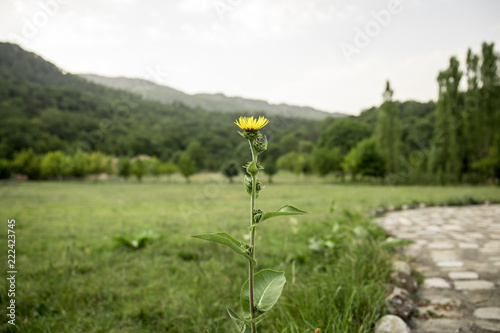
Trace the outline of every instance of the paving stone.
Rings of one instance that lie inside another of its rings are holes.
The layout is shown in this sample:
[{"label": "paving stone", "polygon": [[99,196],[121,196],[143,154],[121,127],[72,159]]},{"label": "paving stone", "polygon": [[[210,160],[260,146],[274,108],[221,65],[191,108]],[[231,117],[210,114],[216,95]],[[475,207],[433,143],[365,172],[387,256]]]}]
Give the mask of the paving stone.
[{"label": "paving stone", "polygon": [[498,269],[498,265],[496,265],[494,263],[488,262],[484,264],[476,264],[472,266],[472,264],[469,268],[472,270],[476,271],[481,274],[482,273],[493,273],[497,271]]},{"label": "paving stone", "polygon": [[480,328],[489,332],[500,332],[500,321],[494,322],[486,320],[476,320],[475,322],[474,320],[474,325]]},{"label": "paving stone", "polygon": [[465,321],[460,320],[456,319],[442,318],[434,318],[424,321],[422,324],[419,331],[421,332],[442,333],[469,332],[469,324]]},{"label": "paving stone", "polygon": [[434,295],[436,296],[431,296],[429,299],[430,303],[434,305],[452,305],[457,306],[461,304],[461,301],[457,299],[452,299],[452,298],[441,295]]},{"label": "paving stone", "polygon": [[486,248],[491,248],[500,249],[500,242],[498,241],[490,241],[488,242],[487,242],[483,245],[485,249]]},{"label": "paving stone", "polygon": [[462,318],[463,316],[460,311],[459,311],[455,309],[446,309],[444,308],[440,305],[428,305],[430,306],[418,307],[417,309],[418,313],[422,316],[428,314],[434,317],[456,318]]},{"label": "paving stone", "polygon": [[492,299],[492,292],[495,292],[490,289],[484,289],[480,290],[476,290],[458,291],[457,292],[466,294],[466,302],[472,305],[473,308],[483,307],[487,306],[491,306],[495,305],[490,302],[494,299]]},{"label": "paving stone", "polygon": [[405,226],[411,226],[412,224],[412,223],[409,219],[405,218],[400,218],[399,220],[399,224]]},{"label": "paving stone", "polygon": [[398,234],[398,238],[406,239],[409,240],[413,240],[417,238],[417,237],[416,233],[412,233],[404,232],[406,233],[399,232]]},{"label": "paving stone", "polygon": [[460,271],[457,271],[453,272],[449,272],[448,275],[451,278],[449,279],[458,280],[470,280],[477,279],[480,277],[479,276],[476,272]]},{"label": "paving stone", "polygon": [[430,249],[441,250],[452,249],[456,246],[452,243],[446,242],[434,242],[429,244],[428,243],[428,248]]},{"label": "paving stone", "polygon": [[397,260],[399,261],[394,261],[392,265],[393,270],[398,272],[402,272],[408,275],[411,275],[411,268],[409,264],[403,261],[401,261]]},{"label": "paving stone", "polygon": [[466,242],[470,241],[470,238],[466,235],[462,233],[454,232],[449,233],[451,237],[452,237],[457,240]]},{"label": "paving stone", "polygon": [[449,283],[445,280],[441,278],[428,278],[424,280],[424,286],[430,288],[445,288],[447,289],[451,287]]},{"label": "paving stone", "polygon": [[404,251],[405,255],[409,257],[418,257],[423,252],[422,248],[418,247],[413,247],[411,248],[406,248]]},{"label": "paving stone", "polygon": [[418,232],[417,231],[417,235],[421,237],[425,237],[430,238],[436,237],[436,233],[433,231],[423,230]]},{"label": "paving stone", "polygon": [[445,225],[442,227],[444,230],[451,231],[464,231],[462,227],[458,225]]},{"label": "paving stone", "polygon": [[479,247],[479,245],[475,243],[460,243],[458,244],[460,248],[465,249],[478,249]]},{"label": "paving stone", "polygon": [[434,268],[429,266],[417,265],[413,264],[414,269],[422,274],[427,275],[435,270]]},{"label": "paving stone", "polygon": [[491,319],[500,320],[500,307],[484,307],[482,308],[478,308],[475,310],[473,316],[482,319]]},{"label": "paving stone", "polygon": [[469,232],[466,234],[469,238],[480,239],[484,239],[484,237],[483,233],[477,232]]},{"label": "paving stone", "polygon": [[426,227],[425,230],[437,233],[442,232],[442,228],[439,227],[434,225],[430,225]]},{"label": "paving stone", "polygon": [[458,281],[454,281],[455,289],[460,290],[474,290],[489,289],[493,289],[495,285],[494,283],[489,281],[483,280],[456,280]]},{"label": "paving stone", "polygon": [[500,251],[500,249],[494,248],[481,248],[480,247],[479,252],[486,254],[498,254]]},{"label": "paving stone", "polygon": [[433,303],[439,303],[439,300],[443,298],[451,299],[455,299],[458,294],[461,293],[452,289],[446,289],[430,288],[426,287],[422,284],[421,287],[418,292],[418,295],[421,300],[430,301],[430,302],[437,301]]},{"label": "paving stone", "polygon": [[454,251],[450,250],[434,250],[430,252],[432,259],[435,261],[454,261],[458,260],[458,253]]},{"label": "paving stone", "polygon": [[441,261],[436,264],[440,267],[461,267],[463,266],[463,262],[459,261]]},{"label": "paving stone", "polygon": [[430,302],[428,306],[418,308],[421,312],[430,311],[443,317],[430,319],[416,318],[412,321],[415,325],[414,333],[472,332],[477,333],[500,332],[500,205],[490,205],[486,206],[454,207],[439,207],[393,212],[381,219],[380,225],[390,226],[390,230],[395,236],[413,240],[415,244],[405,247],[405,255],[413,257],[412,267],[425,276],[424,283],[418,292],[419,297]]}]

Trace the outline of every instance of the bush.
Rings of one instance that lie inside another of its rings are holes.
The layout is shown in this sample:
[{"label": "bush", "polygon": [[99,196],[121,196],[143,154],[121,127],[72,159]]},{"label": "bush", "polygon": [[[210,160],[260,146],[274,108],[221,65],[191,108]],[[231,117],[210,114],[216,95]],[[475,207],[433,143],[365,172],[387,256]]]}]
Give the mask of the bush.
[{"label": "bush", "polygon": [[131,173],[131,166],[130,159],[127,157],[123,157],[119,159],[118,172],[119,176],[125,178],[123,179],[127,180]]},{"label": "bush", "polygon": [[45,178],[56,178],[61,180],[69,175],[71,175],[72,171],[71,158],[65,155],[60,151],[56,151],[47,153],[41,160],[41,175]]},{"label": "bush", "polygon": [[190,182],[190,176],[191,176],[197,172],[196,162],[195,162],[187,152],[185,152],[180,156],[179,161],[179,167],[180,171],[184,177],[185,177],[187,182]]},{"label": "bush", "polygon": [[233,177],[237,176],[239,172],[239,170],[238,166],[236,162],[229,162],[229,163],[225,165],[222,171],[223,175],[227,177],[232,184],[233,181]]},{"label": "bush", "polygon": [[315,147],[312,154],[312,166],[314,170],[317,174],[321,176],[325,176],[331,172],[338,171],[341,169],[342,156],[339,148],[335,148],[331,149],[323,147]]},{"label": "bush", "polygon": [[279,170],[275,160],[268,159],[263,162],[264,172],[264,173],[268,175],[268,179],[269,183],[272,183],[273,182],[272,178],[278,171]]},{"label": "bush", "polygon": [[179,169],[177,165],[175,163],[171,162],[165,162],[167,163],[163,163],[160,167],[160,173],[166,175],[170,178],[171,175],[179,171]]},{"label": "bush", "polygon": [[91,165],[89,154],[86,153],[81,151],[77,151],[77,153],[73,156],[72,161],[72,173],[75,177],[80,178],[86,177],[86,176],[90,174]]},{"label": "bush", "polygon": [[92,152],[89,156],[89,174],[95,174],[106,173],[110,172],[111,167],[110,159],[104,154],[100,152]]},{"label": "bush", "polygon": [[40,156],[36,155],[31,147],[30,149],[19,152],[14,155],[13,167],[14,171],[20,174],[25,175],[30,179],[39,179],[41,175],[41,160]]},{"label": "bush", "polygon": [[154,157],[152,157],[149,164],[149,168],[148,173],[156,177],[159,177],[161,173],[161,167],[162,163],[161,162],[158,158]]},{"label": "bush", "polygon": [[311,170],[310,155],[300,154],[294,151],[285,154],[279,157],[276,163],[278,168],[283,170],[287,170],[292,172],[298,175],[302,173],[309,173]]},{"label": "bush", "polygon": [[374,137],[360,141],[347,155],[344,162],[345,168],[352,174],[354,179],[356,174],[360,174],[364,176],[383,177],[386,171],[386,162],[378,150],[376,144]]},{"label": "bush", "polygon": [[12,163],[9,161],[5,159],[0,159],[0,179],[8,179],[11,177],[12,169]]},{"label": "bush", "polygon": [[131,173],[136,176],[136,177],[138,181],[142,181],[142,177],[145,175],[148,168],[148,160],[145,160],[140,157],[137,157],[133,162],[131,165]]}]

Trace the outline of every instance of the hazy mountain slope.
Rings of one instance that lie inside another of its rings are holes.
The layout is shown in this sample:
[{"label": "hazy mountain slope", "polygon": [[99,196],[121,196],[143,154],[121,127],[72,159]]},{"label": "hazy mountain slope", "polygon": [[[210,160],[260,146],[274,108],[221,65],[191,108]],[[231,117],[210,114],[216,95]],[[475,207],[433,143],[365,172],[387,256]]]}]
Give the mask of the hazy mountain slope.
[{"label": "hazy mountain slope", "polygon": [[[166,104],[150,99],[146,99],[125,89],[116,89],[90,82],[83,78],[65,72],[36,54],[25,50],[14,44],[0,42],[0,158],[12,159],[17,152],[31,148],[36,155],[59,150],[71,155],[79,151],[99,151],[116,156],[132,156],[144,154],[175,162],[193,141],[202,144],[204,160],[203,168],[210,170],[220,170],[222,164],[236,157],[237,148],[241,141],[234,122],[239,113],[208,112],[200,108],[193,108],[179,102]],[[318,122],[301,118],[286,118],[270,115],[270,121],[281,126],[269,126],[267,130],[278,143],[281,135],[315,126]],[[148,82],[124,80],[123,84],[143,87]],[[183,94],[170,89],[171,94]],[[169,91],[163,86],[161,91]]]},{"label": "hazy mountain slope", "polygon": [[81,76],[92,82],[120,89],[124,89],[138,93],[147,98],[170,104],[176,101],[181,102],[191,107],[199,107],[203,109],[211,111],[236,113],[234,112],[246,113],[263,111],[270,115],[277,115],[298,117],[310,119],[323,119],[327,117],[342,117],[346,116],[345,114],[320,111],[310,107],[295,106],[283,104],[275,105],[261,100],[247,99],[240,97],[229,97],[222,94],[198,94],[190,95],[172,88],[154,83],[146,80],[120,77],[115,78],[111,77],[105,77],[92,74],[81,74]]}]

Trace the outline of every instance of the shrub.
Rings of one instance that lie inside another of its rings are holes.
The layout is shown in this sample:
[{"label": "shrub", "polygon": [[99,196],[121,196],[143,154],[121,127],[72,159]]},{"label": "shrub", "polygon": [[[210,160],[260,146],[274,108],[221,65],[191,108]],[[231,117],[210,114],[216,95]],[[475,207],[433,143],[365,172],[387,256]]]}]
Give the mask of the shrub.
[{"label": "shrub", "polygon": [[41,163],[41,157],[35,154],[32,148],[29,149],[19,152],[14,155],[13,167],[14,171],[20,174],[26,175],[30,179],[39,179],[41,175],[41,169],[40,171]]},{"label": "shrub", "polygon": [[223,175],[227,177],[232,184],[233,181],[233,177],[237,176],[239,173],[239,169],[237,164],[235,163],[237,162],[229,162],[224,166],[222,171]]},{"label": "shrub", "polygon": [[9,161],[5,159],[0,159],[0,179],[8,179],[11,177],[12,169],[12,163]]}]

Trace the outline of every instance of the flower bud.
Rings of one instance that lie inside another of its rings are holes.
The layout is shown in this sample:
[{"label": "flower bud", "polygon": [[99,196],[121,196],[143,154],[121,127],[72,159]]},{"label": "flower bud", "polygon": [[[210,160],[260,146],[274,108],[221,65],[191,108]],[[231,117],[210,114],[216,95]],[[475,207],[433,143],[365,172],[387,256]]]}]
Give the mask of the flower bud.
[{"label": "flower bud", "polygon": [[262,217],[263,212],[261,211],[263,210],[257,209],[253,211],[253,216],[254,224],[258,224],[260,221]]},{"label": "flower bud", "polygon": [[[244,185],[249,196],[250,195],[252,194],[252,178],[247,176],[245,176],[243,182]],[[259,196],[259,193],[264,187],[260,181],[258,180],[256,180],[256,198],[260,197]]]},{"label": "flower bud", "polygon": [[257,176],[259,172],[259,168],[255,162],[251,162],[247,167],[246,170],[249,175],[253,176]]},{"label": "flower bud", "polygon": [[264,136],[264,142],[263,142],[259,140],[258,139],[254,141],[254,148],[257,154],[259,154],[267,150],[268,143],[267,138],[268,137]]},{"label": "flower bud", "polygon": [[243,132],[238,132],[240,135],[248,140],[252,141],[262,136],[263,135],[258,132],[260,131],[245,131]]}]

